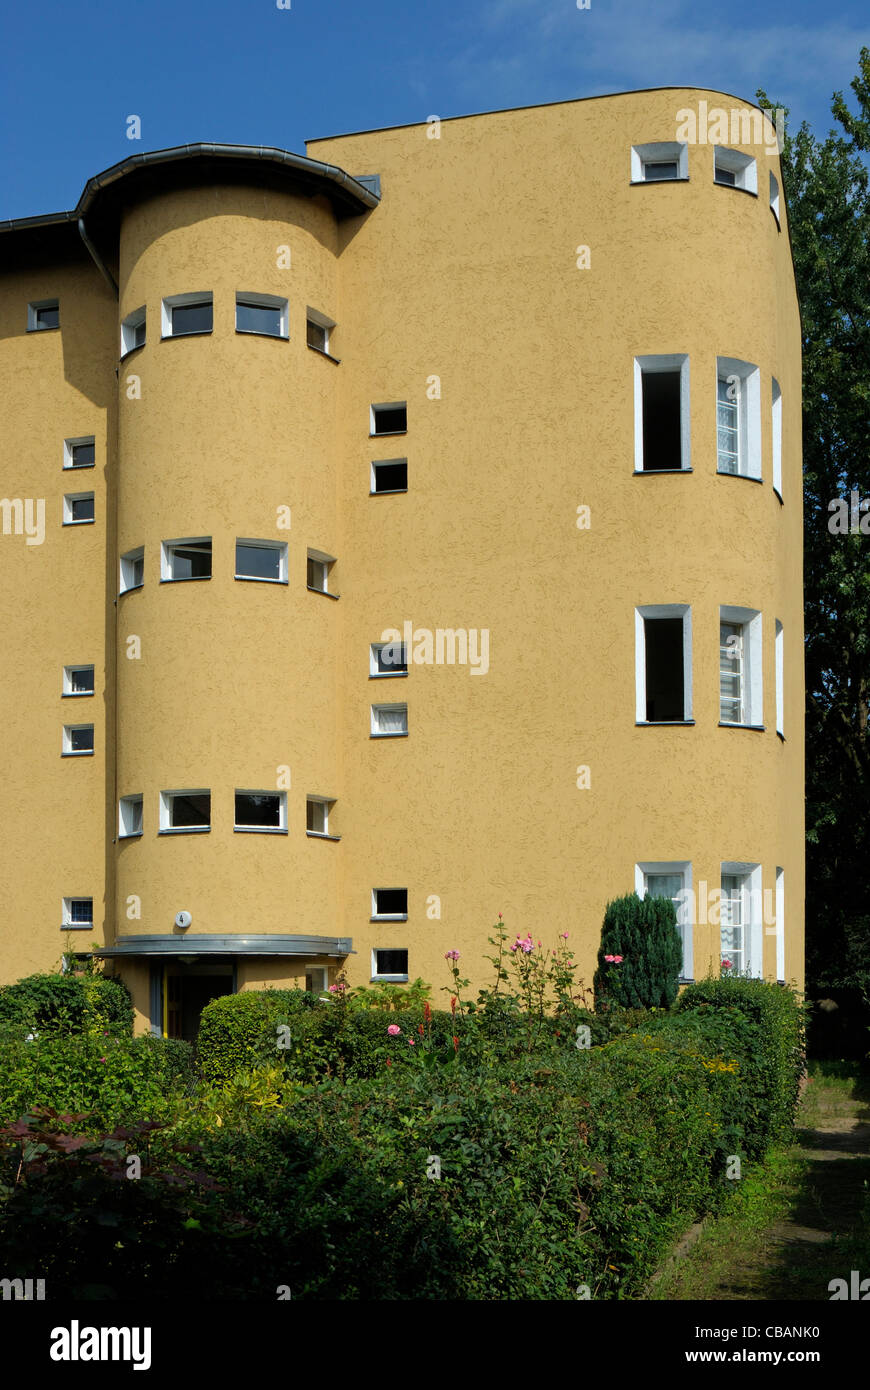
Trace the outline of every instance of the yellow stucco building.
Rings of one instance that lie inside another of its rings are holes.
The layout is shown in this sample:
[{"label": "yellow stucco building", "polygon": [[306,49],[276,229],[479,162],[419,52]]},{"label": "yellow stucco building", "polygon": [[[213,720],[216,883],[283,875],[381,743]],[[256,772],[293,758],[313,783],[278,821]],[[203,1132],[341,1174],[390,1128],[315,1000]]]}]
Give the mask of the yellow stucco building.
[{"label": "yellow stucco building", "polygon": [[799,318],[774,126],[750,104],[717,92],[663,88],[315,140],[304,158],[278,149],[198,144],[131,157],[88,182],[75,211],[1,225],[0,374],[5,439],[0,560],[4,644],[2,834],[6,910],[0,983],[57,966],[63,953],[97,951],[131,986],[140,1028],[192,1037],[203,1002],[215,992],[295,983],[321,989],[344,967],[352,984],[409,978],[446,983],[445,951],[460,949],[462,972],[482,985],[492,921],[551,945],[564,930],[590,984],[606,901],[636,888],[675,897],[688,980],[720,966],[799,983],[803,975],[802,511]]}]

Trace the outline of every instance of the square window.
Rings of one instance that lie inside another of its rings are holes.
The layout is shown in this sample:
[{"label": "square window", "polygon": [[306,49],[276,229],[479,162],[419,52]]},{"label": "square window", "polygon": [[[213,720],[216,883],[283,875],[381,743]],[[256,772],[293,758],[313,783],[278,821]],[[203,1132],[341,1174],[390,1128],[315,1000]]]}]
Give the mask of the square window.
[{"label": "square window", "polygon": [[635,472],[654,472],[686,470],[690,467],[689,398],[689,359],[687,354],[642,355],[634,359],[635,405]]},{"label": "square window", "polygon": [[370,676],[374,677],[404,675],[408,673],[407,650],[403,642],[397,641],[393,643],[375,643],[370,646]]},{"label": "square window", "polygon": [[64,897],[63,902],[63,924],[65,928],[77,929],[91,929],[93,925],[93,898],[73,897]]},{"label": "square window", "polygon": [[306,825],[308,834],[330,836],[329,823],[330,812],[335,803],[334,800],[320,797],[308,797],[306,803]]},{"label": "square window", "polygon": [[139,547],[126,553],[120,557],[120,594],[142,586],[144,582],[144,547]]},{"label": "square window", "polygon": [[95,518],[95,497],[94,493],[67,494],[63,499],[64,513],[63,525],[70,525],[86,523],[92,523]]},{"label": "square window", "polygon": [[372,705],[371,710],[371,733],[373,737],[394,737],[408,735],[408,712],[406,704],[388,704],[386,705]]},{"label": "square window", "polygon": [[64,439],[63,452],[63,468],[89,467],[95,465],[95,440],[94,436]]},{"label": "square window", "polygon": [[209,790],[180,790],[161,792],[160,819],[160,832],[200,830],[210,829],[211,796]]},{"label": "square window", "polygon": [[305,981],[305,990],[310,993],[321,994],[327,991],[329,983],[327,967],[315,967],[314,966],[306,968]]},{"label": "square window", "polygon": [[389,949],[375,948],[372,953],[372,978],[400,981],[408,980],[408,949]]},{"label": "square window", "polygon": [[252,791],[244,791],[236,790],[235,795],[235,815],[234,828],[238,830],[281,831],[286,829],[286,794],[282,792]]},{"label": "square window", "polygon": [[407,920],[407,900],[408,896],[406,888],[381,888],[372,890],[372,918],[382,920]]},{"label": "square window", "polygon": [[123,320],[121,326],[121,357],[137,348],[144,346],[146,338],[146,306],[141,306]]},{"label": "square window", "polygon": [[722,605],[720,612],[720,723],[757,727],[761,726],[763,717],[762,702],[761,659],[762,628],[760,611]]},{"label": "square window", "polygon": [[286,339],[288,335],[288,300],[279,297],[251,292],[236,293],[236,328],[238,332],[276,337]]},{"label": "square window", "polygon": [[330,356],[330,339],[332,331],[335,327],[335,323],[317,311],[309,307],[307,311],[306,336],[308,347]]},{"label": "square window", "polygon": [[63,685],[62,692],[64,696],[74,696],[93,695],[95,688],[95,669],[93,665],[84,665],[82,666],[64,666],[63,671]]},{"label": "square window", "polygon": [[323,593],[330,593],[329,584],[330,574],[335,562],[334,558],[329,556],[322,552],[309,550],[307,556],[307,587],[311,590]]},{"label": "square window", "polygon": [[717,472],[761,480],[760,379],[759,370],[754,365],[740,360],[720,357],[717,361]]},{"label": "square window", "polygon": [[738,188],[757,194],[757,167],[755,159],[739,151],[714,145],[714,179],[716,183]]},{"label": "square window", "polygon": [[120,798],[119,805],[119,838],[141,836],[143,828],[143,795],[133,795]]},{"label": "square window", "polygon": [[640,898],[648,895],[652,897],[659,896],[670,898],[674,905],[683,947],[683,957],[681,969],[681,979],[688,980],[693,978],[693,930],[695,918],[691,863],[686,861],[666,862],[659,861],[635,864],[635,890]]},{"label": "square window", "polygon": [[164,542],[162,546],[162,580],[167,581],[180,581],[212,578],[212,541],[210,537]]},{"label": "square window", "polygon": [[162,302],[162,338],[212,332],[213,326],[213,296],[211,292],[198,292],[165,297]]},{"label": "square window", "polygon": [[28,305],[27,320],[27,331],[39,331],[59,328],[59,303],[57,299],[32,302]]},{"label": "square window", "polygon": [[236,543],[235,578],[277,582],[287,582],[287,544],[253,540],[240,540]]},{"label": "square window", "polygon": [[371,465],[371,494],[407,491],[408,468],[406,459],[373,461]]},{"label": "square window", "polygon": [[654,142],[631,147],[631,181],[635,183],[639,182],[688,180],[688,145],[683,142]]},{"label": "square window", "polygon": [[64,726],[62,750],[65,756],[94,754],[94,725],[82,725]]},{"label": "square window", "polygon": [[671,604],[647,606],[636,608],[636,722],[640,724],[692,722],[691,680],[691,608],[687,605]]},{"label": "square window", "polygon": [[371,409],[371,422],[370,427],[372,436],[379,435],[401,433],[407,432],[407,407],[405,402],[394,402],[395,403],[372,404]]}]

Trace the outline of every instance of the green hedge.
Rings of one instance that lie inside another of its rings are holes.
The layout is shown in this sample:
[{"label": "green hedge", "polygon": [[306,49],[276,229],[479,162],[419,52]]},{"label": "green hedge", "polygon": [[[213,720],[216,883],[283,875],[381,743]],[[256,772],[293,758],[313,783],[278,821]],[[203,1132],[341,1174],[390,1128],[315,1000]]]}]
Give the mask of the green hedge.
[{"label": "green hedge", "polygon": [[132,1036],[133,1008],[129,991],[120,979],[96,973],[79,975],[55,973],[45,973],[30,976],[0,989],[0,1022],[4,1035],[44,1031],[75,1033],[88,1027],[105,1028],[116,1034]]}]

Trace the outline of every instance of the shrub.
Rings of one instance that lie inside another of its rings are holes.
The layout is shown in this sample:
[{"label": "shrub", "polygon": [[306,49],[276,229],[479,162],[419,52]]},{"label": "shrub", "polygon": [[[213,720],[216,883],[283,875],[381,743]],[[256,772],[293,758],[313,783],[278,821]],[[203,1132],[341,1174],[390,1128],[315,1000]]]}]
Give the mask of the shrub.
[{"label": "shrub", "polygon": [[274,1062],[281,1057],[279,1025],[290,1026],[292,1020],[297,1031],[306,1013],[333,1007],[330,1003],[320,1003],[316,995],[300,990],[270,990],[266,991],[245,991],[211,1000],[203,1010],[197,1042],[199,1064],[203,1077],[210,1083],[228,1082],[239,1073]]},{"label": "shrub", "polygon": [[6,1023],[9,1032],[17,1032],[23,1036],[29,1032],[44,1030],[67,1033],[80,1031],[85,1028],[105,1029],[128,1036],[132,1036],[133,1018],[132,1000],[126,986],[119,979],[97,973],[78,976],[72,974],[47,973],[32,975],[0,989],[0,1023]]},{"label": "shrub", "polygon": [[[640,897],[633,893],[607,903],[594,982],[596,1004],[610,1003],[629,1008],[670,1008],[677,996],[679,975],[682,963],[682,944],[676,924],[676,913],[672,900],[661,897]],[[606,957],[618,957],[615,962]]]}]

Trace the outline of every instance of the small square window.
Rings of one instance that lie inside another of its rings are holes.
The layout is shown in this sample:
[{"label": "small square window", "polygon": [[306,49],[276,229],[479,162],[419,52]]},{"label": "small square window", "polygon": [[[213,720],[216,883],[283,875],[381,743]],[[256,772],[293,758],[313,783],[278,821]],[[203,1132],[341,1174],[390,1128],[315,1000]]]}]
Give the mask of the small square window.
[{"label": "small square window", "polygon": [[139,547],[128,552],[120,557],[120,594],[142,586],[144,582],[144,547]]},{"label": "small square window", "polygon": [[95,440],[94,436],[64,439],[63,454],[63,468],[71,468],[90,467],[95,465]]},{"label": "small square window", "polygon": [[329,556],[322,552],[309,550],[307,556],[307,585],[308,589],[323,593],[330,593],[329,583],[331,571],[335,562],[334,558]]},{"label": "small square window", "polygon": [[372,890],[372,918],[379,920],[407,920],[407,906],[408,894],[406,888],[397,889],[380,888]]},{"label": "small square window", "polygon": [[239,539],[236,544],[235,578],[277,582],[287,582],[287,544],[255,540]]},{"label": "small square window", "polygon": [[335,323],[317,311],[309,307],[307,311],[307,322],[306,326],[307,346],[330,356],[330,339]]},{"label": "small square window", "polygon": [[633,146],[631,152],[631,182],[688,180],[688,145],[683,142],[655,142]]},{"label": "small square window", "polygon": [[213,326],[213,297],[211,292],[200,292],[165,297],[162,302],[162,338],[212,332]]},{"label": "small square window", "polygon": [[210,829],[211,796],[209,790],[180,790],[161,792],[160,818],[160,832],[203,830]]},{"label": "small square window", "polygon": [[27,324],[27,331],[39,331],[59,328],[59,303],[57,299],[33,302],[28,305]]},{"label": "small square window", "polygon": [[334,800],[320,797],[308,797],[306,803],[306,826],[308,834],[330,836],[329,819],[331,810],[334,805]]},{"label": "small square window", "polygon": [[408,949],[385,949],[377,948],[372,951],[372,978],[392,980],[400,982],[408,979]]},{"label": "small square window", "polygon": [[373,737],[396,737],[408,734],[408,712],[406,704],[390,704],[388,705],[372,705],[371,710],[371,733]]},{"label": "small square window", "polygon": [[757,194],[757,167],[755,159],[736,150],[714,146],[714,179],[716,183],[738,188]]},{"label": "small square window", "polygon": [[403,433],[407,432],[407,407],[405,402],[375,404],[371,405],[371,435],[377,435]]},{"label": "small square window", "polygon": [[238,332],[277,337],[285,339],[288,337],[288,300],[274,296],[245,292],[236,294],[236,328]]},{"label": "small square window", "polygon": [[94,727],[91,723],[87,725],[80,725],[64,726],[62,751],[65,756],[94,754]]},{"label": "small square window", "polygon": [[143,828],[143,795],[133,795],[120,798],[119,804],[119,838],[127,838],[141,835]]},{"label": "small square window", "polygon": [[141,306],[122,321],[121,328],[121,357],[137,348],[144,346],[146,339],[146,306]]},{"label": "small square window", "polygon": [[80,897],[64,897],[63,902],[63,926],[67,929],[81,929],[85,930],[93,928],[93,899]]},{"label": "small square window", "polygon": [[281,831],[286,829],[286,794],[282,792],[237,791],[235,793],[235,819],[234,826],[236,830]]},{"label": "small square window", "polygon": [[408,484],[408,468],[406,459],[379,460],[371,463],[371,494],[395,492],[406,492]]},{"label": "small square window", "polygon": [[92,664],[83,666],[64,666],[63,671],[63,687],[62,692],[64,696],[80,696],[93,695],[95,688],[94,678],[96,670]]},{"label": "small square window", "polygon": [[407,649],[401,641],[389,643],[377,643],[371,644],[370,653],[370,676],[375,677],[406,675],[408,671],[407,656]]},{"label": "small square window", "polygon": [[95,493],[81,493],[64,496],[64,525],[70,525],[86,523],[92,523],[95,518]]},{"label": "small square window", "polygon": [[210,537],[164,542],[162,546],[162,580],[167,581],[181,581],[212,578],[212,541]]}]

